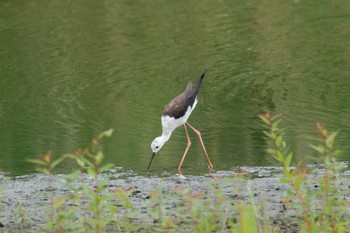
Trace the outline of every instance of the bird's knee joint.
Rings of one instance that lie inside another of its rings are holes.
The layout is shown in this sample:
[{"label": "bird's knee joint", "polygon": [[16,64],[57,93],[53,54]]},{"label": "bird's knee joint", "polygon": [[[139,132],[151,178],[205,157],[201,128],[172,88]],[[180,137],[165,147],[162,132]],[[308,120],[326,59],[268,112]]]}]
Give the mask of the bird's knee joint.
[{"label": "bird's knee joint", "polygon": [[188,141],[187,146],[191,146],[191,141]]}]

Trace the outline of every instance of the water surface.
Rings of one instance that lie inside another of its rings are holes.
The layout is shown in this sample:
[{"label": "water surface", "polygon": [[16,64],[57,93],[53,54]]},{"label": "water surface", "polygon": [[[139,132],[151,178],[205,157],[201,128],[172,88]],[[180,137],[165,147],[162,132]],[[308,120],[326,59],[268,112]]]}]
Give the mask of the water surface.
[{"label": "water surface", "polygon": [[[160,116],[165,105],[174,97],[183,91],[189,81],[194,81],[204,68],[209,69],[200,91],[199,103],[188,121],[201,132],[216,170],[229,170],[236,166],[262,166],[276,163],[264,154],[265,144],[258,115],[267,111],[284,116],[281,126],[286,128],[286,137],[297,160],[314,161],[316,154],[309,148],[307,139],[315,135],[315,125],[317,121],[324,122],[330,130],[340,130],[336,146],[344,151],[339,160],[349,161],[350,117],[350,6],[346,0],[334,1],[319,0],[303,1],[236,1],[145,1],[70,1],[54,0],[49,2],[27,1],[20,4],[12,1],[1,1],[0,8],[0,168],[15,175],[32,173],[34,169],[24,159],[38,157],[50,150],[57,156],[88,145],[92,137],[102,131],[111,128],[115,130],[114,135],[103,143],[106,160],[124,169],[143,174],[151,155],[150,142],[161,133]],[[152,171],[157,174],[176,173],[176,169],[187,143],[183,129],[179,128],[173,134],[170,140],[162,149],[153,162]],[[207,171],[205,158],[195,134],[190,132],[193,143],[184,165],[184,174],[203,174]],[[70,171],[71,165],[67,162],[60,172]]]}]

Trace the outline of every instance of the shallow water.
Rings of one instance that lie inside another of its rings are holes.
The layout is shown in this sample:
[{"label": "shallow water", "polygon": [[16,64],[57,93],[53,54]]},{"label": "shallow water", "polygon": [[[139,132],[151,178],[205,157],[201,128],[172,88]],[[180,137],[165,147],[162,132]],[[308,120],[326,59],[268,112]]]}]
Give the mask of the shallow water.
[{"label": "shallow water", "polygon": [[[20,4],[10,1],[0,2],[0,153],[1,169],[14,175],[27,174],[34,171],[32,166],[25,162],[26,158],[38,157],[50,150],[57,156],[88,145],[92,137],[104,130],[114,128],[114,135],[104,143],[105,159],[126,170],[143,174],[151,155],[150,142],[161,133],[160,116],[164,106],[174,97],[183,91],[188,81],[195,80],[204,68],[209,69],[200,91],[199,103],[188,121],[201,132],[208,151],[216,170],[228,170],[236,166],[257,166],[275,164],[264,152],[264,143],[261,125],[257,115],[269,111],[283,115],[281,126],[286,127],[286,137],[297,160],[314,161],[316,154],[308,147],[308,138],[315,136],[315,125],[317,121],[324,122],[330,130],[340,130],[336,145],[344,151],[339,160],[349,161],[350,115],[350,39],[350,6],[347,1],[330,2],[325,0],[272,2],[268,1],[152,1],[53,1],[44,3],[31,1]],[[184,130],[179,127],[159,153],[152,164],[153,174],[176,173],[176,169],[186,145]],[[207,171],[205,158],[195,135],[191,131],[192,145],[182,171],[187,174],[203,174]],[[72,166],[67,163],[60,172],[68,171]]]}]

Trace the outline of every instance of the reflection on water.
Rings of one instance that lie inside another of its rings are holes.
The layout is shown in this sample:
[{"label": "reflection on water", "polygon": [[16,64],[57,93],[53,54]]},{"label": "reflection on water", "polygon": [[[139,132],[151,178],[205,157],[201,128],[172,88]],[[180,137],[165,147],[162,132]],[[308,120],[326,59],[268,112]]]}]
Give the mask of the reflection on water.
[{"label": "reflection on water", "polygon": [[[331,130],[340,130],[337,145],[344,152],[341,160],[349,161],[350,113],[349,102],[350,28],[349,4],[345,1],[286,1],[282,2],[262,1],[165,1],[141,1],[134,3],[127,1],[105,1],[91,2],[52,1],[40,4],[32,1],[19,5],[13,2],[1,3],[0,44],[0,168],[15,175],[33,172],[33,168],[23,161],[27,158],[39,156],[51,150],[56,156],[88,145],[91,137],[106,129],[115,128],[115,134],[104,143],[107,160],[129,170],[143,174],[151,155],[150,143],[161,131],[160,116],[165,104],[184,90],[188,81],[193,81],[205,67],[209,70],[200,92],[198,105],[190,118],[190,123],[201,131],[207,149],[217,170],[230,169],[234,166],[267,165],[273,161],[264,156],[264,143],[261,125],[256,115],[269,110],[284,115],[282,126],[287,128],[286,135],[298,160],[312,161],[314,155],[305,139],[315,135],[315,121],[325,122]],[[156,173],[168,172],[174,174],[186,146],[186,140],[183,129],[179,128],[159,153],[152,164],[152,170]],[[206,160],[195,134],[190,132],[193,143],[184,164],[183,173],[202,174],[206,172]],[[71,166],[67,164],[62,172]]]}]

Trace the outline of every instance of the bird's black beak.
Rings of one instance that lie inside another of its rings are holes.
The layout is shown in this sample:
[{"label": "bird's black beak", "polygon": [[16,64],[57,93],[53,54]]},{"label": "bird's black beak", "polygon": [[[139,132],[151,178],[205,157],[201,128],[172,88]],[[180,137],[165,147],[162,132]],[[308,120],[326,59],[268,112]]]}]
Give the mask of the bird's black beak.
[{"label": "bird's black beak", "polygon": [[150,162],[148,166],[147,171],[148,172],[152,162],[154,158],[156,153],[154,152],[153,152]]}]

